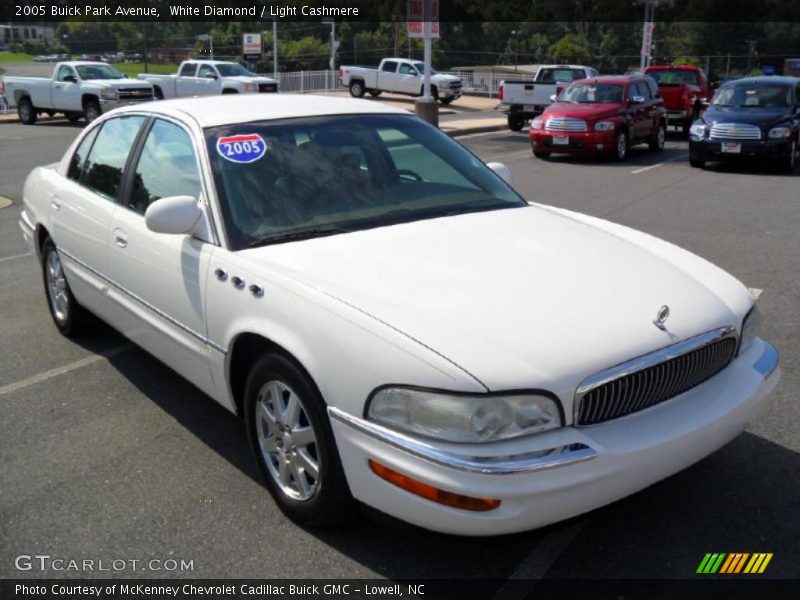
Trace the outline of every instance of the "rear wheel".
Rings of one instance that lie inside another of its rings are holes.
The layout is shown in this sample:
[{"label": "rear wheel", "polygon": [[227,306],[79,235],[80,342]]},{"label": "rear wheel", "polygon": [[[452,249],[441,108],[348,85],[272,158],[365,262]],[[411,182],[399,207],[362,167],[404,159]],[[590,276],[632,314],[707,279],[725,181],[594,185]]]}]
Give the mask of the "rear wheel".
[{"label": "rear wheel", "polygon": [[364,83],[358,80],[355,80],[350,82],[349,90],[352,97],[358,98],[362,98],[365,93]]},{"label": "rear wheel", "polygon": [[355,504],[348,488],[328,418],[325,403],[311,380],[294,362],[281,354],[266,354],[256,362],[248,376],[245,392],[245,416],[249,441],[267,488],[282,511],[294,521],[311,526],[328,527],[339,525],[350,519],[355,513]]},{"label": "rear wheel", "polygon": [[71,337],[85,333],[89,328],[91,321],[91,314],[77,302],[67,281],[59,254],[52,240],[48,238],[43,244],[42,253],[42,267],[44,287],[50,313],[55,325],[64,336]]},{"label": "rear wheel", "polygon": [[666,125],[660,122],[656,135],[648,142],[649,148],[652,152],[657,152],[662,151],[665,145],[666,133]]},{"label": "rear wheel", "polygon": [[99,117],[102,113],[99,103],[95,100],[88,100],[84,105],[84,118],[87,124],[92,122]]},{"label": "rear wheel", "polygon": [[623,161],[627,157],[628,145],[628,140],[627,131],[621,130],[618,134],[615,145],[614,154],[615,159],[619,161]]},{"label": "rear wheel", "polygon": [[508,115],[507,120],[508,126],[511,131],[518,132],[522,130],[524,126],[525,121],[524,117]]},{"label": "rear wheel", "polygon": [[18,104],[18,117],[23,124],[32,125],[36,123],[37,117],[36,111],[32,104],[30,98],[26,97],[20,100]]}]

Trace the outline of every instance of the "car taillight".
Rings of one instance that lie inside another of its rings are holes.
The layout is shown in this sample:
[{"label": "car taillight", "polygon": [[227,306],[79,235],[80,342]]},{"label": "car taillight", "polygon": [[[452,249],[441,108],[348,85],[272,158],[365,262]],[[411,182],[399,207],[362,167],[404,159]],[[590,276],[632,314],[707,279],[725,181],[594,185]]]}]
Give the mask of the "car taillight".
[{"label": "car taillight", "polygon": [[502,101],[503,99],[504,86],[502,83],[498,86],[497,95],[498,100]]},{"label": "car taillight", "polygon": [[338,72],[338,76],[340,80],[343,78],[343,70],[341,67]]}]

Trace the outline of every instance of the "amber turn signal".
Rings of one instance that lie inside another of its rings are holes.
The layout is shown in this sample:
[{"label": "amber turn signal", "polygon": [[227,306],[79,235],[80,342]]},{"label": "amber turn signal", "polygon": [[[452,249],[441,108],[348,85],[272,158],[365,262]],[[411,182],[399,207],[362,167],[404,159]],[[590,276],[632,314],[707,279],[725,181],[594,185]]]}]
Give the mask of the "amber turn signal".
[{"label": "amber turn signal", "polygon": [[445,491],[416,480],[395,471],[371,459],[368,462],[371,469],[377,476],[409,492],[434,502],[459,509],[480,512],[490,511],[499,507],[501,503],[499,499],[476,498]]}]

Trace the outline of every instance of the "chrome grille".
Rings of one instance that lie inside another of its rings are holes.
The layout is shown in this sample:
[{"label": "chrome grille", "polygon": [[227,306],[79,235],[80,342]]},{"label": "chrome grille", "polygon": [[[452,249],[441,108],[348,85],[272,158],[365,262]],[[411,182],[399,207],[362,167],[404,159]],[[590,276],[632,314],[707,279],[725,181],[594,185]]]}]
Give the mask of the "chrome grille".
[{"label": "chrome grille", "polygon": [[142,87],[144,88],[133,88],[119,89],[117,93],[120,100],[128,100],[133,99],[148,100],[152,100],[152,88]]},{"label": "chrome grille", "polygon": [[737,346],[737,339],[733,327],[708,333],[623,364],[591,377],[579,387],[576,399],[575,424],[579,426],[595,425],[643,410],[686,392],[722,371],[733,359]]},{"label": "chrome grille", "polygon": [[585,121],[581,119],[571,118],[559,118],[555,117],[548,120],[545,125],[545,130],[550,131],[587,132],[587,125]]},{"label": "chrome grille", "polygon": [[273,93],[277,92],[277,83],[258,83],[258,89],[259,93]]},{"label": "chrome grille", "polygon": [[715,139],[734,140],[761,140],[761,131],[759,127],[747,124],[725,123],[716,123],[711,128],[709,138],[713,140]]}]

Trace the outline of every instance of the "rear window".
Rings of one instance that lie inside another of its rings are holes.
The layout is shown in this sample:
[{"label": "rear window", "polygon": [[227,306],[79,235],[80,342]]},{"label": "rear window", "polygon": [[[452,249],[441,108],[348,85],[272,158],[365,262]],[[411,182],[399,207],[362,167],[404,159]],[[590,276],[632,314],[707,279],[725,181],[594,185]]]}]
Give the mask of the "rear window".
[{"label": "rear window", "polygon": [[699,85],[697,72],[693,70],[671,69],[660,69],[646,72],[648,76],[653,78],[659,85],[679,85],[684,84]]},{"label": "rear window", "polygon": [[542,82],[570,82],[585,78],[585,73],[584,69],[558,68],[543,68],[539,70],[536,80]]}]

